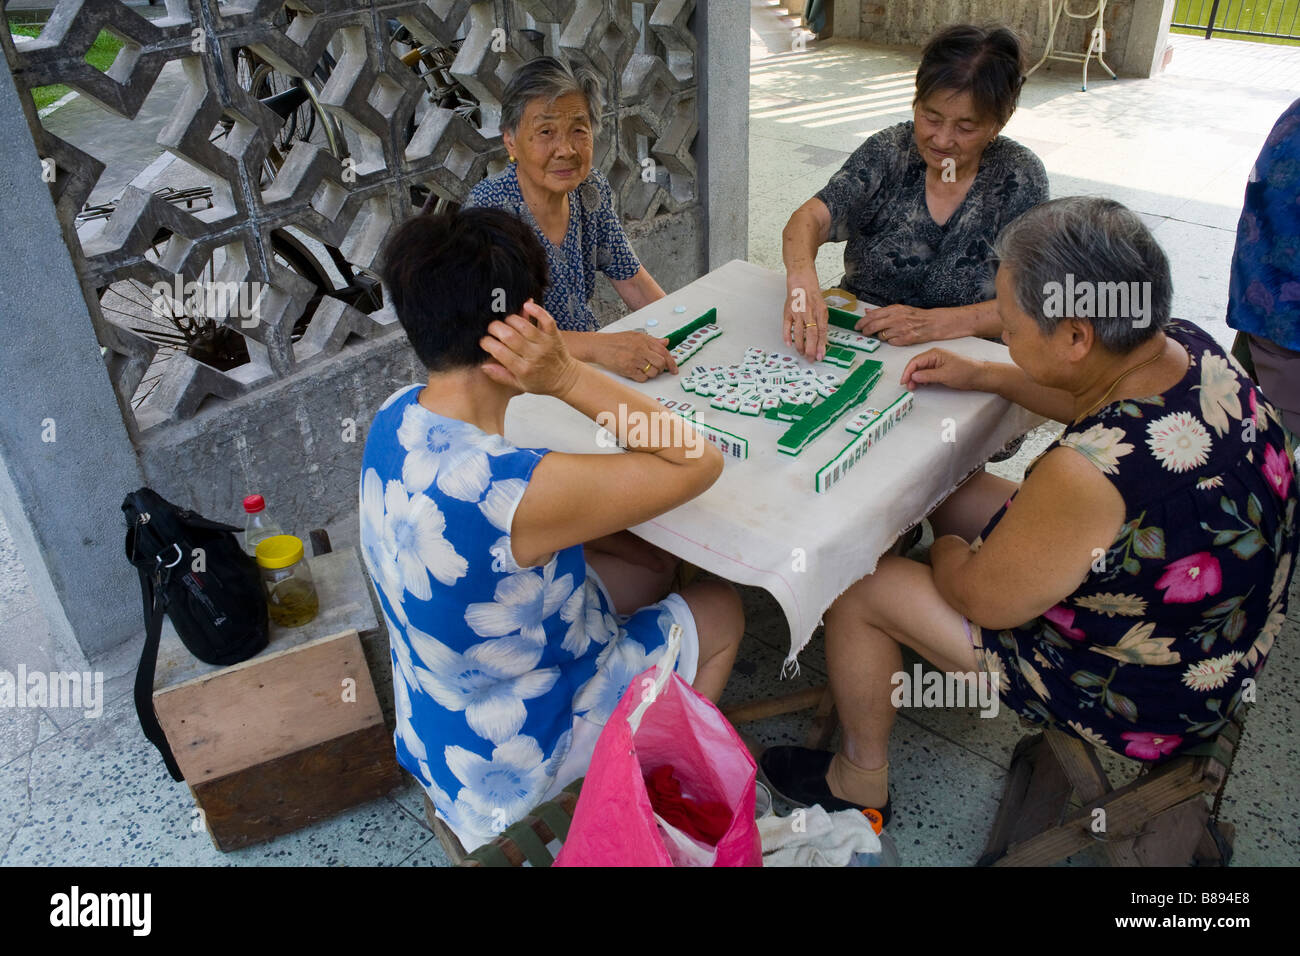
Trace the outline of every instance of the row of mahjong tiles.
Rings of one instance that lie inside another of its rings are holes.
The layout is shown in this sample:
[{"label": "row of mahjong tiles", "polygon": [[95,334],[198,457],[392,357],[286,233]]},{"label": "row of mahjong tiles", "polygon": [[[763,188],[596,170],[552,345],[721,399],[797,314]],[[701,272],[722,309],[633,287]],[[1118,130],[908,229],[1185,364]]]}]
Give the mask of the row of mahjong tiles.
[{"label": "row of mahjong tiles", "polygon": [[914,402],[914,394],[909,391],[903,393],[882,411],[867,409],[846,423],[846,428],[855,435],[841,451],[818,470],[815,476],[814,487],[818,493],[826,492],[848,473],[875,444],[912,410]]}]

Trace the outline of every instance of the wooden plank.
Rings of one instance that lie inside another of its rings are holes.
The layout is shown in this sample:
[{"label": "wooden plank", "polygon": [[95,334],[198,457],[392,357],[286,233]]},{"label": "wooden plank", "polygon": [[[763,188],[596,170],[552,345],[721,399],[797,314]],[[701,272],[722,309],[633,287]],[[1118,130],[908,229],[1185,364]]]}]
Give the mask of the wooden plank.
[{"label": "wooden plank", "polygon": [[1209,819],[1209,813],[1204,796],[1197,796],[1191,800],[1157,816],[1134,842],[1134,851],[1139,865],[1161,867],[1191,865],[1198,845],[1207,834],[1206,825]]},{"label": "wooden plank", "polygon": [[1021,738],[1014,751],[1009,772],[1004,784],[1003,794],[983,853],[977,862],[977,866],[991,866],[1005,854],[1011,835],[1011,831],[1018,817],[1025,798],[1036,761],[1038,751],[1044,747],[1043,735],[1039,733]]},{"label": "wooden plank", "polygon": [[466,854],[465,849],[456,835],[444,821],[436,815],[436,810],[426,792],[423,796],[426,819],[452,865],[458,866],[465,862]]},{"label": "wooden plank", "polygon": [[[1074,789],[1049,746],[1042,745],[1037,748],[1034,766],[1022,803],[1010,828],[1009,844],[1013,846],[1058,825],[1062,819],[1069,804]],[[1034,860],[1030,865],[1042,865],[1056,861],[1053,859]]]},{"label": "wooden plank", "polygon": [[[1137,835],[1153,816],[1175,806],[1202,790],[1197,758],[1174,760],[1132,783],[1113,792],[1101,802],[1107,813],[1107,835],[1113,840]],[[1068,817],[1057,827],[1017,844],[1013,842],[1005,856],[995,866],[1036,865],[1061,859],[1091,845],[1096,840],[1091,830],[1092,808],[1085,808]]]},{"label": "wooden plank", "polygon": [[[221,778],[245,768],[262,764],[362,729],[385,726],[356,631],[349,632],[322,642],[232,668],[154,695],[155,709],[179,765],[191,785]],[[344,700],[344,679],[354,680],[355,700]]]},{"label": "wooden plank", "polygon": [[270,839],[331,817],[341,811],[387,794],[402,781],[402,772],[396,761],[391,732],[381,723],[219,778],[190,785],[213,841],[220,850],[229,851]]},{"label": "wooden plank", "polygon": [[[1049,728],[1044,734],[1055,758],[1062,768],[1084,808],[1090,811],[1099,805],[1103,797],[1114,791],[1099,761],[1095,748],[1073,735]],[[1111,865],[1124,867],[1141,865],[1135,850],[1134,837],[1124,836],[1105,840],[1105,850]]]},{"label": "wooden plank", "polygon": [[722,711],[727,720],[733,725],[816,707],[821,703],[827,684],[782,695],[766,698],[737,705]]}]

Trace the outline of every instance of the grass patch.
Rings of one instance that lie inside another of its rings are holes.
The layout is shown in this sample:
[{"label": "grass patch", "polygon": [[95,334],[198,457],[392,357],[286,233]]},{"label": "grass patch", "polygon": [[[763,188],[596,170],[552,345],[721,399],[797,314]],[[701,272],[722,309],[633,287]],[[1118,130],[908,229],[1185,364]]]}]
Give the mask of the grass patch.
[{"label": "grass patch", "polygon": [[[85,58],[87,63],[102,72],[106,72],[116,57],[124,43],[109,31],[101,31]],[[38,110],[58,100],[69,92],[69,88],[61,84],[36,87],[32,91],[33,99]],[[42,28],[40,25],[14,25],[9,28],[12,34],[33,37],[39,37]]]},{"label": "grass patch", "polygon": [[[1223,0],[1216,15],[1214,37],[1221,38],[1289,45],[1300,45],[1300,0]],[[1172,19],[1174,23],[1199,25],[1200,29],[1173,27],[1171,32],[1203,36],[1213,7],[1212,0],[1177,0]],[[1221,29],[1252,31],[1283,35],[1279,37],[1244,36],[1236,33],[1219,33]]]}]

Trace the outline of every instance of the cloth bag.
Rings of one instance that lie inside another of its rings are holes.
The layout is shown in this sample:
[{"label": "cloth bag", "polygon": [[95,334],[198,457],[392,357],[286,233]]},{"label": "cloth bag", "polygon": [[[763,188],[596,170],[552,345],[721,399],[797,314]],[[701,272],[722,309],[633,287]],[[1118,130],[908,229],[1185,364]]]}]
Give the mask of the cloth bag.
[{"label": "cloth bag", "polygon": [[[674,624],[659,667],[647,669],[630,684],[599,737],[562,850],[554,863],[558,866],[762,866],[761,843],[754,816],[756,763],[735,731],[716,707],[673,672],[681,640],[681,630]],[[721,802],[731,811],[731,823],[715,847],[707,847],[658,818],[651,805],[644,775],[670,764],[686,795],[695,800]]]}]

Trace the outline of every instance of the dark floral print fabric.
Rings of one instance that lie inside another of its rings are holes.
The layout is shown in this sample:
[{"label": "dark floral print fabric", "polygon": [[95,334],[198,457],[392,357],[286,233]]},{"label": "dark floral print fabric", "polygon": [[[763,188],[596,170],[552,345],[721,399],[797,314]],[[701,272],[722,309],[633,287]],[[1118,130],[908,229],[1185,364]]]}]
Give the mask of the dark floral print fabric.
[{"label": "dark floral print fabric", "polygon": [[1032,151],[1001,135],[984,150],[976,176],[965,199],[944,225],[937,225],[929,211],[925,197],[926,165],[915,145],[911,121],[880,131],[866,140],[817,195],[831,214],[830,242],[845,242],[843,287],[864,300],[879,305],[899,303],[921,308],[958,307],[995,298],[992,246],[1001,229],[1028,209],[1048,199],[1048,179],[1042,163]]},{"label": "dark floral print fabric", "polygon": [[[1287,608],[1287,586],[1297,551],[1295,457],[1275,411],[1241,369],[1203,330],[1188,322],[1174,322],[1165,331],[1188,350],[1190,366],[1182,381],[1162,395],[1112,402],[1066,430],[1056,444],[1076,450],[1108,477],[1126,502],[1126,524],[1077,590],[1043,615],[1019,627],[998,631],[973,629],[982,668],[999,678],[1003,701],[1025,716],[1139,760],[1160,760],[1218,733],[1241,702],[1248,680],[1258,675],[1284,622]],[[1014,502],[1014,494],[972,546],[978,547]]]}]

